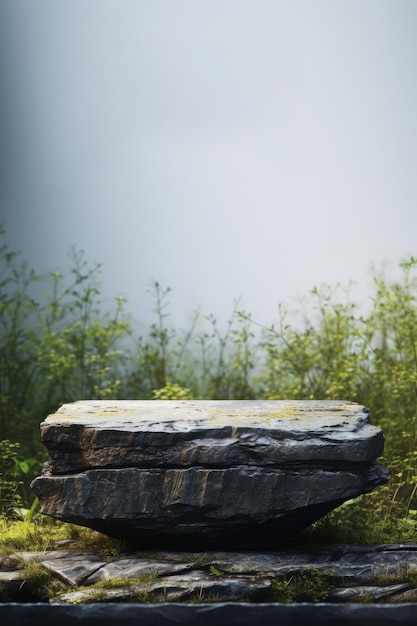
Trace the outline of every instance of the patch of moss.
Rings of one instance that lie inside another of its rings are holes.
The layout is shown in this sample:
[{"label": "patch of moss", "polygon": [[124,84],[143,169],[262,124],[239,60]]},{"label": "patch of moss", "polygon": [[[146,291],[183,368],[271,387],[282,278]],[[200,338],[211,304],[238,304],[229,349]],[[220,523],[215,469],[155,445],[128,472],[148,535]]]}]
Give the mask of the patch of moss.
[{"label": "patch of moss", "polygon": [[381,574],[374,577],[372,583],[381,587],[399,583],[409,583],[409,584],[417,587],[417,569],[411,569],[407,563],[404,567],[401,563],[399,563],[395,574],[387,571],[385,574]]},{"label": "patch of moss", "polygon": [[[84,595],[73,600],[72,603],[82,604],[96,602],[112,602],[135,603],[166,602],[166,599],[163,593],[157,592],[153,592],[149,587],[158,577],[157,573],[132,577],[134,578],[122,577],[115,577],[99,581],[89,586],[79,586],[76,591],[87,591]],[[123,596],[118,597],[111,597],[107,592],[113,590],[124,590]]]},{"label": "patch of moss", "polygon": [[296,576],[292,576],[289,578],[271,580],[271,602],[278,602],[287,603],[296,602],[310,602],[315,603],[325,601],[329,595],[332,589],[331,580],[331,574],[326,571],[318,570],[314,568],[308,568],[303,570]]},{"label": "patch of moss", "polygon": [[364,545],[383,544],[414,544],[417,536],[417,519],[410,517],[397,517],[393,513],[389,516],[385,512],[378,509],[378,503],[382,504],[381,494],[377,491],[370,494],[366,494],[345,503],[319,520],[309,528],[301,532],[297,537],[298,544],[307,549],[318,550],[332,543],[340,543]]},{"label": "patch of moss", "polygon": [[210,574],[215,577],[221,577],[225,574],[223,573],[225,572],[221,571],[213,565],[210,565],[209,570]]},{"label": "patch of moss", "polygon": [[[348,601],[347,604],[364,604],[375,603],[375,599],[371,595],[367,594],[361,594]],[[385,603],[388,600],[384,600]]]},{"label": "patch of moss", "polygon": [[207,419],[207,424],[224,424],[227,417],[227,424],[235,426],[243,426],[254,423],[259,424],[266,420],[287,419],[296,418],[297,414],[297,410],[296,407],[286,407],[279,411],[276,411],[263,414],[255,411],[243,411],[238,414],[231,414],[229,409],[214,409],[210,411],[211,417]]},{"label": "patch of moss", "polygon": [[221,558],[219,554],[204,552],[206,553],[197,553],[195,557],[194,556],[192,560],[193,564],[196,568],[202,567],[203,568],[210,565],[215,561],[217,561]]},{"label": "patch of moss", "polygon": [[40,563],[34,560],[31,560],[24,563],[22,574],[24,580],[23,584],[28,586],[33,595],[41,601],[45,601],[63,592],[66,588],[51,572]]},{"label": "patch of moss", "polygon": [[78,550],[85,550],[95,552],[105,559],[110,560],[121,552],[121,540],[113,538],[88,528],[76,526],[69,527],[69,536],[74,542],[71,547]]},{"label": "patch of moss", "polygon": [[16,552],[25,551],[42,551],[56,548],[56,542],[67,538],[66,531],[63,524],[55,522],[49,519],[43,519],[41,523],[32,523],[25,521],[20,521],[10,520],[4,517],[0,517],[0,555],[8,555]]}]

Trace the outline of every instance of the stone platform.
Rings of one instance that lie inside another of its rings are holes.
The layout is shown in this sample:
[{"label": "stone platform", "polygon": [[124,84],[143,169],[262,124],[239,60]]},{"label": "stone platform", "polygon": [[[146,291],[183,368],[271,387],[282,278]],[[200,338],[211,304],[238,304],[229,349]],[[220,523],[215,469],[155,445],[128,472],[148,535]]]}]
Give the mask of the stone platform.
[{"label": "stone platform", "polygon": [[[300,602],[320,604],[323,616],[330,613],[332,604],[334,617],[342,614],[346,605],[364,603],[399,606],[414,603],[414,616],[417,616],[417,545],[386,544],[367,546],[335,544],[311,551],[292,545],[275,552],[184,552],[162,551],[109,554],[66,548],[40,552],[17,553],[0,558],[0,601],[31,602],[47,602],[48,598],[42,596],[42,586],[32,590],[25,578],[25,569],[15,569],[26,561],[34,561],[50,572],[61,585],[61,595],[49,599],[50,604],[71,607],[75,604],[107,603],[143,605],[150,602],[154,609],[154,616],[159,616],[161,611],[173,620],[179,605],[225,606],[225,603],[252,603],[262,609]],[[383,619],[384,615],[375,605],[373,615]],[[236,616],[242,615],[243,609],[236,608]],[[303,578],[308,584],[298,584]],[[323,574],[327,580],[322,586]]]},{"label": "stone platform", "polygon": [[42,441],[48,450],[50,459],[43,475],[34,480],[32,486],[41,503],[41,512],[67,522],[88,526],[111,536],[121,537],[139,546],[208,549],[224,548],[249,549],[274,546],[284,538],[301,530],[342,503],[386,482],[387,473],[376,460],[383,450],[383,432],[370,424],[367,409],[355,403],[330,401],[81,401],[65,405],[41,424]]}]

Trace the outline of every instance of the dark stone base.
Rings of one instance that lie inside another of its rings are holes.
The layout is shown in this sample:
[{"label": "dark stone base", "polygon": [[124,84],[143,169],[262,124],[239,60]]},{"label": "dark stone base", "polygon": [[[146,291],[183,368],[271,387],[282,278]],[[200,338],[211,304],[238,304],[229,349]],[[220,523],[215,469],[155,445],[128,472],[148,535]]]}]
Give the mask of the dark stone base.
[{"label": "dark stone base", "polygon": [[384,604],[363,605],[359,604],[342,605],[338,604],[261,604],[235,603],[187,605],[170,603],[157,605],[147,604],[143,605],[127,604],[112,605],[106,604],[94,604],[79,606],[40,604],[0,604],[0,623],[4,626],[33,626],[38,623],[44,626],[73,626],[78,623],[88,626],[131,626],[136,623],[145,626],[214,626],[253,626],[258,624],[264,626],[327,626],[356,626],[360,625],[373,626],[415,626],[417,617],[417,604],[388,605]]},{"label": "dark stone base", "polygon": [[[287,514],[281,518],[258,524],[248,524],[238,527],[234,521],[229,525],[201,525],[190,523],[186,525],[179,525],[168,534],[165,527],[158,531],[157,524],[148,529],[140,525],[136,530],[130,520],[126,526],[113,524],[111,536],[122,539],[123,548],[127,550],[144,549],[195,550],[199,552],[209,550],[272,550],[280,548],[283,544],[288,545],[288,539],[308,527],[335,508],[341,505],[343,501],[333,501],[299,509]],[[107,522],[101,529],[100,519],[90,525],[94,529],[109,535]]]}]

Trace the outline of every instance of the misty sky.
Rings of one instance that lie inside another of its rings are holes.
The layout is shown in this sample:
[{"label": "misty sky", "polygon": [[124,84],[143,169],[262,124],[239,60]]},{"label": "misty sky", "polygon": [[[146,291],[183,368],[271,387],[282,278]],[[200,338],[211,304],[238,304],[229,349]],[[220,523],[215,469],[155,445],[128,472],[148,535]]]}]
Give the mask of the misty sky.
[{"label": "misty sky", "polygon": [[0,216],[12,245],[41,272],[67,268],[70,246],[84,249],[90,261],[103,261],[103,286],[109,295],[125,294],[134,317],[143,317],[149,307],[145,289],[153,278],[172,288],[173,321],[181,323],[201,304],[204,312],[227,318],[238,296],[261,323],[272,323],[279,301],[290,306],[316,284],[358,281],[362,296],[369,292],[369,268],[390,260],[394,265],[411,253],[417,256],[417,1],[407,0],[0,0],[2,173]]}]

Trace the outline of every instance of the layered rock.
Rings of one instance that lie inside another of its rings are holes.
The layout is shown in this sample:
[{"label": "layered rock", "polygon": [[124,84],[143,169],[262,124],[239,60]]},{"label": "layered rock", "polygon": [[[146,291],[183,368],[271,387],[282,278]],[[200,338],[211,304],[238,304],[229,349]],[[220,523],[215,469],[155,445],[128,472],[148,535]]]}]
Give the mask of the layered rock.
[{"label": "layered rock", "polygon": [[[180,603],[198,601],[215,602],[241,601],[259,603],[291,602],[295,601],[337,603],[364,602],[417,602],[417,545],[390,544],[367,546],[345,545],[330,545],[311,552],[296,545],[279,552],[198,552],[146,551],[113,555],[110,561],[99,554],[85,550],[78,550],[67,544],[66,549],[37,552],[16,553],[0,559],[0,601],[45,601],[45,587],[41,584],[36,588],[26,584],[27,570],[15,568],[25,562],[36,562],[60,582],[63,595],[50,599],[52,603],[72,605],[82,602],[97,602],[97,591],[101,592],[100,602],[124,602]],[[304,578],[311,583],[302,587],[297,583]]]},{"label": "layered rock", "polygon": [[367,409],[354,403],[326,401],[82,401],[63,406],[41,424],[42,440],[48,450],[50,459],[44,474],[32,483],[41,503],[41,512],[66,521],[91,527],[113,536],[120,536],[142,545],[196,545],[200,547],[243,546],[247,548],[276,545],[281,540],[309,525],[344,501],[369,491],[386,481],[386,472],[375,460],[383,451],[383,432],[370,424]]}]

